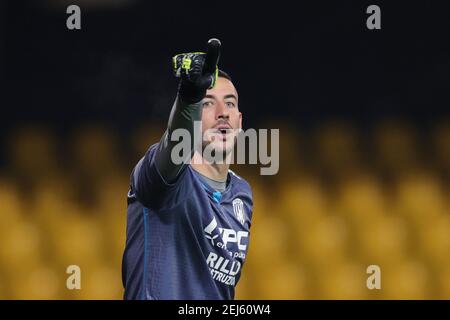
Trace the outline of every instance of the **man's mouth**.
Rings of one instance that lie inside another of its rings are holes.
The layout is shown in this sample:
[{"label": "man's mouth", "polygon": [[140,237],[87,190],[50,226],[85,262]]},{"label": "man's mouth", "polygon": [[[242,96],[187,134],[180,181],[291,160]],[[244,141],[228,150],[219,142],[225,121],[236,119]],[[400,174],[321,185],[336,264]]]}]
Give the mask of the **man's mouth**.
[{"label": "man's mouth", "polygon": [[218,132],[222,134],[226,134],[230,132],[232,130],[230,129],[217,129]]},{"label": "man's mouth", "polygon": [[216,127],[215,127],[217,134],[221,136],[222,140],[226,140],[228,134],[232,133],[232,129],[231,126],[227,125],[220,125]]},{"label": "man's mouth", "polygon": [[223,124],[225,125],[220,125],[216,127],[216,130],[221,133],[225,134],[231,132],[231,128],[232,129],[230,125],[227,125]]}]

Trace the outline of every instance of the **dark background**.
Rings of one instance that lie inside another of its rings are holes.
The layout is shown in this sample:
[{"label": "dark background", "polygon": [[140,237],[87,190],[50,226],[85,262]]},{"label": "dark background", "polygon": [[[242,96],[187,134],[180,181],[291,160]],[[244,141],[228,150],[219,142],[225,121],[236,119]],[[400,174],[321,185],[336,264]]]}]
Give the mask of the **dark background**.
[{"label": "dark background", "polygon": [[57,1],[6,1],[2,22],[5,26],[3,58],[6,95],[2,97],[2,131],[22,122],[33,121],[48,123],[59,128],[65,128],[86,120],[111,122],[123,130],[145,119],[166,119],[177,84],[171,73],[170,57],[177,53],[192,50],[202,50],[210,37],[220,38],[224,46],[220,66],[233,76],[241,96],[241,107],[248,125],[254,125],[267,118],[286,118],[295,123],[306,124],[329,117],[349,117],[363,122],[385,115],[396,115],[421,122],[429,122],[448,114],[450,61],[448,36],[449,24],[447,7],[426,1],[386,3],[374,2],[382,7],[382,30],[366,29],[366,8],[373,2],[345,1],[279,3],[183,2],[124,1],[124,5],[100,6],[80,5],[82,12],[82,31],[69,31],[65,26],[66,18],[65,5],[49,6]]}]

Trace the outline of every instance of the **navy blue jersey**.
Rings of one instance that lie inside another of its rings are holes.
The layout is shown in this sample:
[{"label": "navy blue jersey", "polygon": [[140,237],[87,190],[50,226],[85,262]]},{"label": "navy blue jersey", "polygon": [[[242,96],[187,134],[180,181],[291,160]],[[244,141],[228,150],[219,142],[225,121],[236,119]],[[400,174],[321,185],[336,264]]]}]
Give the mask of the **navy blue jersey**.
[{"label": "navy blue jersey", "polygon": [[221,193],[212,189],[190,165],[186,166],[174,184],[167,184],[159,173],[154,163],[154,157],[158,144],[154,144],[135,167],[131,176],[131,186],[128,195],[127,224],[127,239],[122,265],[122,276],[125,289],[124,299],[233,299],[236,285],[239,280],[248,249],[253,203],[250,186],[245,180],[229,171],[227,189]]}]

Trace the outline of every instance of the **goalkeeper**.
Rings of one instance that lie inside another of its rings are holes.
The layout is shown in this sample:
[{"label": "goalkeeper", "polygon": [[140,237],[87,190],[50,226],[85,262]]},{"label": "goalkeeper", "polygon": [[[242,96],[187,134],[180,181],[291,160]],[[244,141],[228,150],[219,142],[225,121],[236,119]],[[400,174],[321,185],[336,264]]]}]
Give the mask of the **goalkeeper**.
[{"label": "goalkeeper", "polygon": [[[132,171],[128,197],[126,243],[122,264],[122,278],[125,290],[124,299],[233,299],[236,285],[240,277],[248,248],[253,205],[252,194],[249,184],[230,170],[226,159],[232,154],[237,136],[236,132],[242,127],[242,115],[238,108],[238,94],[229,76],[218,69],[221,43],[216,39],[210,39],[206,53],[196,52],[178,55],[173,58],[175,75],[180,78],[177,96],[170,114],[167,129],[159,142],[151,146]],[[201,147],[195,148],[194,138],[190,139],[190,152],[186,156],[188,160],[181,163],[173,160],[172,151],[178,142],[171,136],[176,129],[186,129],[193,138],[197,127],[200,131]],[[212,150],[211,156],[204,156],[204,150]],[[195,125],[195,121],[201,121],[201,127]]]}]

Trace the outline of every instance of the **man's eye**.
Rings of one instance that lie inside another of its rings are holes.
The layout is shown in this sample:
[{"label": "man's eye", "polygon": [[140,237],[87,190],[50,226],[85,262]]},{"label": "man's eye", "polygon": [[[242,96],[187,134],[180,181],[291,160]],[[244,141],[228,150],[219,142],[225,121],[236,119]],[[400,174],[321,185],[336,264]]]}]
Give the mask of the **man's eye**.
[{"label": "man's eye", "polygon": [[203,101],[203,106],[206,107],[211,106],[212,105],[212,101],[205,101],[204,103]]},{"label": "man's eye", "polygon": [[235,104],[232,102],[226,102],[227,107],[231,108],[235,107]]}]

